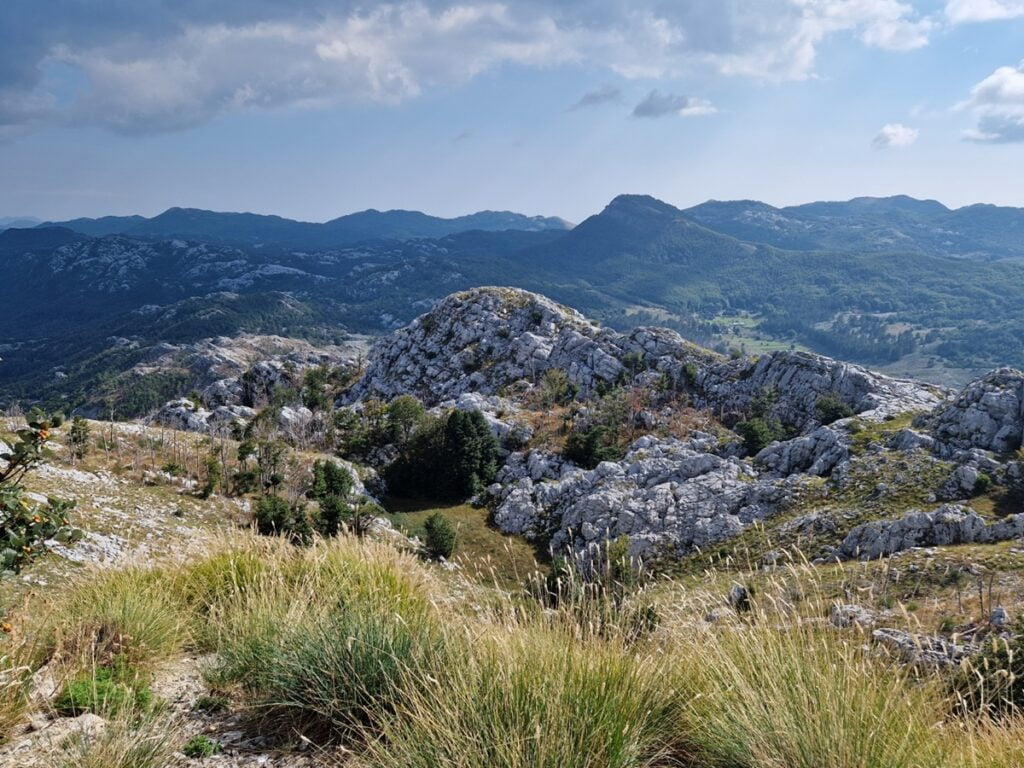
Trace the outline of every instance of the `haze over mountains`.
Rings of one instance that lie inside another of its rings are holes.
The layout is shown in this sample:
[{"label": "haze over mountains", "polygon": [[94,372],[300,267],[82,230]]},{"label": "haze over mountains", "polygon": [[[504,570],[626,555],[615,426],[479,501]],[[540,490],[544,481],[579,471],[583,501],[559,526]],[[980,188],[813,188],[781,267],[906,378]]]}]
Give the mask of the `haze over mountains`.
[{"label": "haze over mountains", "polygon": [[[642,324],[669,326],[698,342],[754,353],[795,346],[942,383],[960,383],[991,367],[1024,362],[1024,246],[1011,235],[1024,222],[1024,210],[976,206],[950,211],[937,203],[906,198],[864,199],[777,209],[755,203],[707,203],[685,211],[648,196],[622,195],[574,228],[560,219],[487,212],[445,220],[410,211],[368,211],[316,225],[276,217],[174,209],[154,218],[120,217],[71,221],[0,232],[0,257],[5,269],[0,298],[7,311],[0,318],[0,398],[62,398],[80,403],[144,393],[147,385],[118,378],[165,343],[188,344],[214,336],[250,332],[335,341],[347,331],[380,334],[408,322],[450,292],[481,285],[509,285],[541,292],[620,329]],[[157,404],[187,384],[186,380],[163,381],[132,408]]]}]

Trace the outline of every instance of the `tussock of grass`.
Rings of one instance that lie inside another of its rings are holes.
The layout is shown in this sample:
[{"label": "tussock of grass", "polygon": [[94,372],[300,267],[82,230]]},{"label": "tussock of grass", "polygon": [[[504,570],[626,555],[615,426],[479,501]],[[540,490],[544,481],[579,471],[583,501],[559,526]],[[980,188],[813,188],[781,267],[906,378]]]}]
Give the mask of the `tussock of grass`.
[{"label": "tussock of grass", "polygon": [[953,729],[948,738],[947,753],[954,756],[951,761],[955,768],[1019,768],[1024,765],[1024,717],[1018,716],[998,723],[987,719],[966,723],[962,729]]},{"label": "tussock of grass", "polygon": [[211,606],[208,613],[209,643],[221,659],[209,676],[218,686],[239,685],[253,709],[277,730],[295,730],[329,736],[345,736],[390,712],[401,693],[402,679],[414,671],[425,673],[444,656],[445,637],[429,594],[428,585],[414,559],[391,548],[342,539],[305,550],[292,549],[274,561],[256,582]]},{"label": "tussock of grass", "polygon": [[187,639],[184,610],[171,589],[174,577],[173,569],[135,567],[101,572],[84,579],[51,609],[43,620],[43,633],[47,636],[51,655],[71,668],[89,669],[107,665],[116,657],[132,664],[145,664],[168,657],[181,650]]},{"label": "tussock of grass", "polygon": [[[818,623],[796,619],[783,630],[764,613],[726,631],[702,630],[677,655],[693,694],[686,707],[685,730],[696,743],[709,766],[784,766],[791,768],[922,768],[941,764],[934,729],[943,716],[938,699],[926,685],[910,679],[902,667],[884,666],[863,651],[864,638],[857,633],[843,635]],[[692,653],[695,645],[703,650],[698,656]]]},{"label": "tussock of grass", "polygon": [[510,633],[483,639],[442,678],[416,687],[382,729],[382,737],[371,743],[364,764],[373,768],[427,768],[441,765],[457,768],[492,766],[496,768],[618,768],[665,765],[674,744],[677,698],[665,674],[664,659],[633,657],[617,644],[593,643],[584,646],[559,631],[527,626]]},{"label": "tussock of grass", "polygon": [[0,657],[0,743],[4,742],[13,728],[21,719],[27,707],[32,668],[29,664],[23,646],[10,642]]}]

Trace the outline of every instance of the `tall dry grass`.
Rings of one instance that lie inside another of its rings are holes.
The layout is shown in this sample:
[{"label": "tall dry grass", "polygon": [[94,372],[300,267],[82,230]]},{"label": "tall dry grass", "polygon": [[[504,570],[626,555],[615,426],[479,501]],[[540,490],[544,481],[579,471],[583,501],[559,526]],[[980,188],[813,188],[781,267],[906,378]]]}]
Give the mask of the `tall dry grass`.
[{"label": "tall dry grass", "polygon": [[[97,638],[120,637],[132,663],[143,667],[187,648],[212,653],[217,663],[208,671],[211,684],[231,692],[268,730],[304,735],[322,745],[343,744],[366,768],[477,768],[574,768],[1006,768],[1024,765],[1020,721],[982,722],[959,719],[940,676],[915,673],[871,651],[870,638],[854,629],[839,630],[827,624],[829,601],[815,598],[814,569],[794,569],[760,581],[747,611],[710,624],[703,616],[722,601],[722,578],[708,579],[709,589],[668,584],[605,584],[593,588],[574,582],[541,594],[482,593],[384,544],[342,538],[299,549],[282,540],[233,535],[197,561],[94,574],[59,598],[38,622],[37,633],[51,639],[50,651],[97,647]],[[23,700],[12,697],[12,717],[20,716]],[[803,600],[792,602],[793,584],[800,584]],[[0,725],[4,718],[4,691],[0,686]]]}]

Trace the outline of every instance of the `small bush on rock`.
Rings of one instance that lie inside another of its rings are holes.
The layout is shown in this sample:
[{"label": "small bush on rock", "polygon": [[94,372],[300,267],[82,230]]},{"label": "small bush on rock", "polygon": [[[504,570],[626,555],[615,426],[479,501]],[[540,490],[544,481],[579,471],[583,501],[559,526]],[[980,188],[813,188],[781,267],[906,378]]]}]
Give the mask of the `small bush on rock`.
[{"label": "small bush on rock", "polygon": [[219,754],[222,750],[221,744],[201,734],[197,734],[187,741],[182,749],[182,753],[187,757],[193,759],[201,759]]},{"label": "small bush on rock", "polygon": [[564,458],[586,469],[592,469],[604,460],[613,461],[619,457],[620,452],[614,432],[609,428],[603,425],[595,425],[583,430],[572,432],[568,437],[562,453]]},{"label": "small bush on rock", "polygon": [[259,498],[256,504],[255,518],[258,532],[263,535],[284,535],[294,542],[304,544],[310,541],[314,532],[313,524],[305,505],[300,503],[290,503],[285,499],[275,494],[265,494]]},{"label": "small bush on rock", "polygon": [[785,439],[786,433],[782,426],[777,420],[755,417],[739,423],[733,428],[741,437],[748,455],[754,456],[774,441]]},{"label": "small bush on rock", "polygon": [[819,397],[816,402],[815,409],[818,420],[823,424],[827,425],[844,418],[854,415],[853,409],[848,405],[835,393],[828,393]]}]

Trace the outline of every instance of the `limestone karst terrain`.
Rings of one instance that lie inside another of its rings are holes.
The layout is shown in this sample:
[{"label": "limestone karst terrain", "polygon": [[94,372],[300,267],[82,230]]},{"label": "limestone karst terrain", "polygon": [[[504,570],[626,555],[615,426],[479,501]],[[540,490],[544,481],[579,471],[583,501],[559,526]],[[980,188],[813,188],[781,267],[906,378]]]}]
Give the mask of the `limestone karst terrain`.
[{"label": "limestone karst terrain", "polygon": [[[783,350],[755,357],[723,357],[663,328],[607,329],[544,296],[512,288],[486,287],[454,293],[367,350],[360,344],[324,347],[249,339],[167,351],[152,364],[201,366],[208,376],[189,398],[171,400],[136,423],[93,422],[89,453],[75,458],[66,428],[52,437],[53,455],[26,481],[32,494],[72,496],[83,540],[52,551],[2,588],[11,617],[27,601],[106,574],[168,562],[183,573],[246,536],[261,498],[270,493],[309,507],[314,464],[335,461],[353,475],[352,498],[372,505],[371,546],[403,552],[400,568],[429,584],[432,608],[459,622],[501,622],[501,605],[536,599],[538,584],[573,563],[582,575],[607,566],[613,549],[638,577],[618,575],[637,590],[612,602],[622,622],[640,602],[653,624],[639,634],[656,647],[742,625],[761,593],[778,598],[763,626],[804,618],[840,641],[945,681],[998,638],[1015,643],[1015,620],[1024,609],[1024,456],[1024,372],[997,369],[958,391],[881,375],[863,367],[801,351]],[[265,735],[252,716],[268,703],[236,680],[222,689],[213,683],[228,645],[192,628],[145,674],[185,735],[210,734],[221,753],[186,764],[311,766],[333,742],[294,742]],[[389,484],[395,463],[408,459],[418,429],[453,412],[479,413],[496,442],[496,462],[471,497],[453,499],[397,498]],[[0,755],[0,765],[46,765],[55,735],[108,726],[94,714],[60,717],[42,687],[56,667],[52,658],[33,672],[33,702]],[[421,509],[458,519],[459,550],[441,563],[414,563],[423,543]],[[241,484],[272,444],[282,451],[263,486]],[[423,408],[406,424],[388,404],[414,400]],[[225,698],[215,714],[199,705],[212,695]],[[10,442],[19,420],[12,416],[3,436]],[[549,617],[569,608],[552,602]],[[52,698],[63,682],[50,680]]]}]

